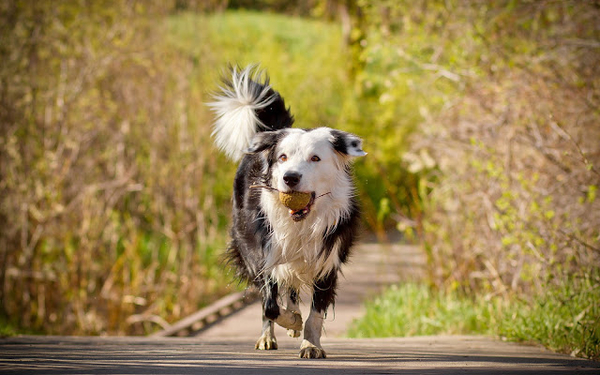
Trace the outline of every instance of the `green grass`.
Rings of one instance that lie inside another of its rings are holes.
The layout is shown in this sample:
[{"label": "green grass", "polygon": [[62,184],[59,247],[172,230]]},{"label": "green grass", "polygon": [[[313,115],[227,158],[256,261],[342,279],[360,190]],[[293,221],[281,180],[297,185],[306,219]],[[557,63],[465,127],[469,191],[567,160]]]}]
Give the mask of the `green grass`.
[{"label": "green grass", "polygon": [[8,319],[4,316],[0,316],[0,338],[16,336],[21,335],[30,335],[43,334],[44,332],[36,330],[29,328],[24,328],[14,324]]},{"label": "green grass", "polygon": [[501,308],[498,306],[478,304],[473,301],[462,298],[455,294],[448,294],[437,292],[423,284],[412,284],[396,285],[391,287],[375,300],[367,304],[367,312],[363,318],[354,322],[348,334],[352,337],[393,337],[443,334],[488,333],[490,324],[493,324],[491,317],[495,315],[491,311]]},{"label": "green grass", "polygon": [[18,329],[15,327],[2,320],[1,322],[0,320],[0,338],[14,336],[18,334]]},{"label": "green grass", "polygon": [[[389,189],[399,189],[410,181],[400,164],[401,150],[404,146],[392,145],[389,153],[380,153],[381,143],[375,139],[385,139],[389,145],[396,139],[401,139],[411,131],[387,123],[381,124],[381,110],[377,97],[362,96],[357,93],[354,80],[349,74],[350,58],[348,48],[344,46],[339,24],[284,15],[246,11],[228,11],[223,13],[206,15],[184,13],[169,17],[167,24],[167,38],[176,49],[195,63],[195,69],[189,80],[195,91],[209,93],[218,87],[220,75],[228,64],[258,64],[267,71],[275,88],[282,94],[295,117],[295,127],[308,128],[327,126],[353,132],[363,137],[372,157],[356,161],[357,182],[364,206],[364,218],[371,226],[375,222],[380,201],[389,195]],[[415,117],[418,106],[413,105],[398,117],[405,119]],[[206,102],[211,99],[206,95],[202,100]],[[384,171],[379,170],[374,166],[380,166]]]},{"label": "green grass", "polygon": [[208,15],[185,13],[170,18],[168,24],[170,40],[178,49],[198,63],[199,77],[193,84],[203,85],[204,92],[217,89],[219,75],[229,63],[241,65],[256,64],[267,70],[276,89],[281,92],[296,117],[296,127],[338,126],[337,121],[347,95],[348,81],[344,67],[347,61],[347,55],[342,42],[340,27],[332,23],[274,14],[245,11],[231,11],[223,13]]},{"label": "green grass", "polygon": [[517,297],[493,297],[477,296],[473,298],[467,297],[456,292],[440,292],[422,284],[407,284],[400,286],[392,286],[381,296],[367,305],[367,311],[364,317],[354,322],[349,332],[350,337],[393,337],[442,334],[482,334],[502,337],[514,341],[539,343],[553,350],[592,359],[600,359],[600,285],[598,275],[582,277],[537,295],[528,301]]}]

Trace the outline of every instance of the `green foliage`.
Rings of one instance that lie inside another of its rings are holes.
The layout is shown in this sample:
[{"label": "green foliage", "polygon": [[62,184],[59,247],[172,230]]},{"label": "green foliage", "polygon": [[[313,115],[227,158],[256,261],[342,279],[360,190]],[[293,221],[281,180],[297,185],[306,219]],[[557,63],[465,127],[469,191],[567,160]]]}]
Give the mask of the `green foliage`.
[{"label": "green foliage", "polygon": [[[391,102],[384,106],[379,103],[378,94],[357,91],[352,78],[348,73],[348,52],[344,45],[338,24],[286,16],[245,11],[238,11],[204,16],[190,13],[183,13],[170,18],[169,25],[171,42],[200,66],[204,72],[200,81],[208,87],[217,87],[218,75],[228,63],[243,65],[257,63],[267,70],[276,89],[281,92],[296,118],[295,126],[309,128],[320,126],[329,126],[354,132],[364,138],[369,157],[358,162],[356,166],[357,181],[364,206],[366,220],[372,229],[377,230],[390,225],[390,216],[398,210],[409,214],[416,197],[410,187],[415,185],[415,178],[406,169],[402,161],[402,152],[408,148],[408,136],[416,127],[418,118],[410,101],[398,107],[398,102]],[[393,209],[381,211],[382,203],[387,200]],[[213,65],[214,69],[206,71],[207,66]]]},{"label": "green foliage", "polygon": [[[379,335],[388,330],[404,335],[415,325],[421,333],[429,333],[441,321],[449,321],[448,327],[462,326],[453,319],[463,315],[467,323],[461,329],[492,333],[515,330],[507,336],[521,339],[534,338],[557,350],[582,350],[585,356],[598,356],[597,315],[589,320],[576,318],[585,316],[598,305],[597,276],[600,259],[600,207],[596,196],[600,175],[596,167],[600,161],[599,70],[598,29],[592,26],[600,10],[590,2],[534,2],[494,1],[483,6],[463,1],[357,1],[362,10],[360,62],[357,77],[362,92],[378,97],[381,108],[405,108],[399,113],[418,125],[416,131],[410,132],[409,151],[400,157],[417,180],[417,190],[410,217],[415,219],[414,227],[422,237],[429,266],[429,277],[441,294],[431,295],[431,290],[407,289],[388,297],[390,305],[377,310],[397,325],[375,328]],[[384,310],[394,311],[394,305],[408,305],[410,299],[418,301],[411,323],[399,323]],[[496,319],[493,325],[477,327],[468,322],[487,318]],[[394,146],[405,142],[386,134],[391,146],[384,151],[388,158]],[[452,302],[458,299],[474,306],[470,312]],[[400,217],[399,229],[412,229],[410,221]],[[504,318],[515,315],[521,327],[511,326]],[[583,297],[569,302],[569,291]],[[556,337],[569,344],[553,343]],[[470,294],[474,302],[462,296]],[[496,301],[487,306],[482,301]],[[430,306],[434,312],[424,314]]]},{"label": "green foliage", "polygon": [[467,299],[461,299],[452,293],[448,294],[440,293],[422,284],[409,284],[398,286],[393,286],[372,302],[367,304],[367,311],[364,317],[354,322],[349,331],[350,337],[397,337],[423,335],[476,333],[487,333],[490,322],[490,311],[474,307],[473,302]]},{"label": "green foliage", "polygon": [[343,126],[338,119],[344,102],[348,96],[345,92],[348,84],[344,70],[339,68],[344,65],[345,57],[338,27],[334,24],[273,14],[239,11],[205,16],[185,13],[169,18],[169,37],[182,53],[197,62],[203,73],[203,90],[217,89],[219,75],[225,72],[225,68],[229,63],[244,66],[248,64],[258,64],[269,72],[272,84],[284,95],[287,104],[296,115],[296,126],[309,128],[319,126]]},{"label": "green foliage", "polygon": [[[417,197],[413,199],[411,216],[423,238],[429,259],[431,277],[438,286],[472,291],[517,292],[529,293],[547,285],[534,280],[553,280],[600,263],[600,209],[596,195],[600,174],[593,166],[598,165],[600,132],[598,106],[598,49],[593,47],[600,36],[592,21],[599,11],[589,3],[526,3],[503,1],[492,3],[485,7],[468,3],[383,1],[361,2],[365,17],[362,46],[362,69],[357,78],[365,92],[378,96],[384,119],[387,105],[399,111],[388,118],[405,119],[418,129],[410,132],[409,151],[401,153],[396,163],[404,162],[417,181]],[[382,143],[384,158],[394,158],[394,144],[402,148],[404,140],[376,131],[376,137],[390,141]],[[578,44],[552,42],[552,40],[586,40]]]},{"label": "green foliage", "polygon": [[0,338],[13,336],[17,335],[18,331],[17,329],[2,319],[2,321],[0,321]]},{"label": "green foliage", "polygon": [[542,294],[537,294],[526,300],[513,295],[508,298],[490,295],[486,296],[478,295],[472,299],[456,291],[440,291],[422,284],[405,284],[401,286],[393,286],[382,295],[367,305],[365,316],[353,322],[349,331],[349,337],[394,337],[445,334],[483,334],[497,336],[513,341],[536,342],[557,351],[592,359],[600,359],[600,307],[597,303],[600,299],[600,274],[587,274],[579,279],[571,279],[554,288],[548,289]]},{"label": "green foliage", "polygon": [[577,278],[569,278],[556,287],[547,291],[542,295],[535,295],[531,303],[520,301],[505,312],[503,321],[499,329],[500,334],[513,340],[538,342],[554,350],[593,359],[600,360],[600,307],[598,303],[600,299],[600,279],[596,270],[594,274],[585,274]]}]

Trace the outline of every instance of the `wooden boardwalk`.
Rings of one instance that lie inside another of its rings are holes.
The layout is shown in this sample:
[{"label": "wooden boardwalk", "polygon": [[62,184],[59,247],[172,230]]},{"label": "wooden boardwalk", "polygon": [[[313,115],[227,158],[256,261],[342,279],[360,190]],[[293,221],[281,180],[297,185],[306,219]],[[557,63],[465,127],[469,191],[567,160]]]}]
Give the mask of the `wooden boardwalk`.
[{"label": "wooden boardwalk", "polygon": [[[253,348],[260,331],[260,307],[258,303],[251,304],[238,312],[220,320],[218,324],[197,332],[195,337],[65,337],[32,336],[0,338],[0,374],[272,374],[465,374],[600,374],[600,363],[588,361],[550,352],[537,346],[525,346],[477,336],[442,336],[387,339],[349,339],[343,337],[349,323],[363,313],[363,302],[391,283],[415,278],[420,274],[424,260],[417,248],[402,246],[386,246],[366,242],[357,248],[357,254],[344,273],[335,310],[328,313],[322,343],[328,357],[323,360],[297,359],[300,339],[289,338],[281,328],[276,329],[279,351],[258,351]],[[237,298],[224,298],[219,305],[207,308],[204,313],[223,308],[235,308]],[[194,331],[194,316],[180,323],[181,327]],[[304,305],[303,316],[307,313]]]},{"label": "wooden boardwalk", "polygon": [[253,348],[255,337],[242,337],[235,339],[163,338],[120,337],[29,337],[0,339],[0,374],[64,375],[81,374],[247,374],[254,375],[277,374],[395,374],[482,374],[600,374],[600,363],[587,361],[549,352],[538,347],[516,345],[479,337],[458,336],[391,339],[349,339],[331,338],[324,341],[324,348],[328,353],[328,358],[320,360],[297,359],[297,346],[288,342],[282,343],[277,351],[257,351]]},{"label": "wooden boardwalk", "polygon": [[[421,277],[425,262],[422,252],[416,246],[388,245],[383,245],[373,242],[362,244],[356,248],[354,254],[349,263],[343,269],[343,275],[340,279],[335,308],[329,310],[324,323],[325,331],[322,340],[332,337],[339,337],[344,336],[349,325],[353,320],[362,316],[364,312],[364,301],[377,295],[386,287],[391,284],[409,280],[414,280]],[[199,332],[197,336],[201,338],[233,338],[243,336],[259,338],[261,328],[261,308],[259,303],[254,303],[242,310],[222,320],[217,324]],[[304,320],[309,315],[310,296],[302,293],[300,306]],[[290,338],[286,335],[286,330],[276,325],[276,336],[279,342],[283,340],[289,340],[300,345],[299,340]]]}]

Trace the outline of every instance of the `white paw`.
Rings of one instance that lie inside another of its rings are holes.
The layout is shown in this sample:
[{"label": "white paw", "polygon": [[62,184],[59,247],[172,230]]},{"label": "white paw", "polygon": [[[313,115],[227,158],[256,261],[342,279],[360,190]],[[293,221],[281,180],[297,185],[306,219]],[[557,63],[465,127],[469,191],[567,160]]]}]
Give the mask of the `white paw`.
[{"label": "white paw", "polygon": [[292,330],[301,331],[303,326],[302,318],[300,314],[286,309],[281,309],[280,314],[275,321],[279,326]]},{"label": "white paw", "polygon": [[276,338],[270,335],[262,335],[258,340],[255,345],[255,349],[260,350],[276,350],[278,349],[277,342]]},{"label": "white paw", "polygon": [[323,349],[313,344],[306,340],[304,340],[301,347],[299,354],[299,358],[316,359],[326,358],[326,354]]}]

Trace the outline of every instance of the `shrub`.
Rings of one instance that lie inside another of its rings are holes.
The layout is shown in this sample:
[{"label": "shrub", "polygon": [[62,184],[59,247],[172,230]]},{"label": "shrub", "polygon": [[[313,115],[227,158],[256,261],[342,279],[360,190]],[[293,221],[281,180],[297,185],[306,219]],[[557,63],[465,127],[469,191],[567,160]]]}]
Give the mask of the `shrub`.
[{"label": "shrub", "polygon": [[[423,236],[433,279],[437,285],[496,293],[541,286],[540,278],[545,281],[600,265],[600,202],[596,197],[600,179],[600,118],[597,110],[600,99],[598,79],[600,55],[597,45],[600,35],[593,22],[600,10],[590,2],[543,2],[527,3],[499,1],[482,6],[465,2],[382,2],[358,2],[362,7],[361,73],[356,76],[364,91],[379,99],[380,125],[375,128],[376,139],[382,139],[374,159],[391,159],[408,167],[407,179],[416,179],[418,198],[413,200],[411,216],[395,207],[399,218],[410,216],[417,221],[401,220],[401,228],[411,223]],[[408,143],[411,152],[402,153]],[[398,134],[381,132],[382,128]]]},{"label": "shrub", "polygon": [[[510,334],[514,337],[541,339],[547,346],[556,347],[542,335],[587,337],[580,346],[571,339],[570,348],[595,347],[586,351],[597,356],[597,326],[593,319],[572,319],[595,309],[586,304],[578,305],[575,300],[593,301],[597,296],[597,276],[600,263],[600,201],[597,196],[600,179],[600,88],[598,78],[600,71],[600,30],[596,25],[600,10],[593,2],[529,2],[495,1],[486,3],[427,1],[381,1],[358,1],[362,9],[360,52],[361,73],[357,77],[364,88],[379,96],[382,114],[392,113],[390,126],[396,129],[417,121],[416,131],[409,134],[408,153],[394,153],[394,144],[401,148],[408,140],[388,135],[390,158],[398,158],[416,180],[417,194],[410,215],[394,206],[390,216],[398,215],[398,228],[420,233],[428,260],[428,280],[442,296],[432,294],[426,298],[434,302],[448,293],[458,293],[458,297],[515,303],[515,316],[524,316],[522,325]],[[575,280],[590,280],[592,292],[584,287],[567,288]],[[566,320],[551,318],[552,314],[567,316]],[[541,329],[543,319],[554,325]],[[440,312],[445,310],[444,302],[435,306]]]},{"label": "shrub", "polygon": [[436,282],[471,290],[499,293],[543,288],[566,275],[585,273],[600,264],[600,202],[595,197],[600,181],[600,125],[597,108],[600,88],[596,79],[599,70],[600,53],[587,42],[570,42],[599,40],[598,29],[591,26],[599,10],[588,3],[546,3],[520,4],[513,8],[498,6],[482,11],[472,28],[460,22],[465,37],[454,42],[473,54],[463,62],[475,66],[464,79],[462,95],[446,105],[434,122],[423,125],[425,136],[413,144],[416,150],[426,149],[434,158],[441,173],[436,174],[438,188],[426,197],[425,239]]}]

